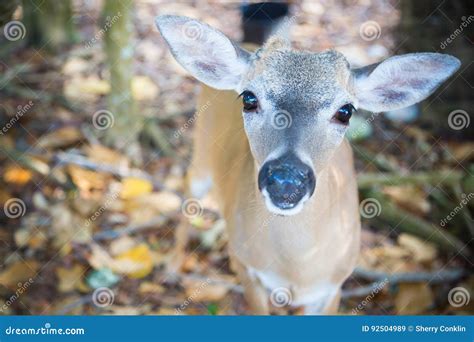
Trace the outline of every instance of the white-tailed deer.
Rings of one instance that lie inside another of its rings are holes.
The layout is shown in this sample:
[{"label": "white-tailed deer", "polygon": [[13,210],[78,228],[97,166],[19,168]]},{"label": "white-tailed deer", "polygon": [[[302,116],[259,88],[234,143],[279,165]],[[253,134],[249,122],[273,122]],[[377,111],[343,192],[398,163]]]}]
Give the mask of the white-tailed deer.
[{"label": "white-tailed deer", "polygon": [[[204,84],[199,97],[193,161],[190,172],[190,196],[201,198],[212,187],[227,225],[230,261],[245,289],[245,297],[254,314],[269,314],[270,303],[304,307],[306,313],[336,313],[339,305],[340,287],[354,269],[359,254],[360,234],[359,201],[351,148],[343,136],[357,108],[378,112],[402,108],[423,100],[459,68],[460,62],[452,56],[435,53],[418,53],[392,57],[380,63],[353,70],[343,55],[333,50],[317,53],[293,50],[286,41],[273,37],[262,47],[251,53],[235,44],[220,32],[196,20],[178,16],[159,16],[156,22],[174,57],[187,71]],[[177,244],[182,253],[186,234],[180,232]]]}]

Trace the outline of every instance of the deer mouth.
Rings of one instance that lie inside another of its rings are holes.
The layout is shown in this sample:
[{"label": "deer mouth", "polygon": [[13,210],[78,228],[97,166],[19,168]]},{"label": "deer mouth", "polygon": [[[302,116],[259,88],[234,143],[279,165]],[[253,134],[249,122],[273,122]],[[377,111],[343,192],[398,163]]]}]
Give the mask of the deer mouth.
[{"label": "deer mouth", "polygon": [[287,216],[299,213],[302,209],[304,204],[311,196],[314,192],[316,181],[312,168],[300,160],[297,156],[292,153],[287,153],[279,158],[266,162],[260,170],[258,178],[258,183],[259,189],[262,193],[268,210],[274,213]]}]

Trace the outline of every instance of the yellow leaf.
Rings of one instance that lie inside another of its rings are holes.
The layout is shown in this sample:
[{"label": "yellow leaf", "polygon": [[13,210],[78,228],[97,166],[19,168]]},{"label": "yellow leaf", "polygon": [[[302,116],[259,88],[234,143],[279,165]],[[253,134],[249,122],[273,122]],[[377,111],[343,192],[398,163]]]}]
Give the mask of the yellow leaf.
[{"label": "yellow leaf", "polygon": [[83,266],[78,264],[70,268],[66,268],[60,267],[56,269],[56,274],[58,278],[59,282],[58,288],[60,292],[68,292],[80,287],[81,280],[85,270]]},{"label": "yellow leaf", "polygon": [[153,186],[151,182],[144,179],[131,177],[123,179],[122,184],[121,198],[125,199],[129,199],[137,197],[152,192]]},{"label": "yellow leaf", "polygon": [[31,172],[27,170],[20,167],[15,166],[11,166],[6,169],[6,170],[4,174],[4,180],[9,183],[17,184],[21,185],[25,184],[31,180],[32,176]]},{"label": "yellow leaf", "polygon": [[395,298],[395,306],[398,314],[403,315],[414,315],[424,313],[427,311],[432,304],[433,300],[433,294],[431,289],[428,284],[424,283],[400,283],[399,286],[399,290]]},{"label": "yellow leaf", "polygon": [[91,77],[77,79],[77,84],[79,92],[97,95],[105,95],[109,93],[111,88],[109,83],[105,80],[100,79],[96,76],[89,76]]},{"label": "yellow leaf", "polygon": [[35,277],[36,273],[39,268],[39,264],[33,260],[18,260],[8,266],[5,270],[0,273],[0,284],[10,288],[18,287],[18,283]]},{"label": "yellow leaf", "polygon": [[125,274],[133,278],[141,278],[145,277],[150,274],[153,269],[153,259],[152,254],[146,244],[143,243],[118,256],[115,260],[113,265],[113,269],[118,273]]},{"label": "yellow leaf", "polygon": [[407,250],[411,252],[415,261],[420,262],[424,262],[433,261],[437,255],[437,251],[436,247],[432,244],[424,241],[410,234],[402,233],[398,238],[398,242],[400,246]]},{"label": "yellow leaf", "polygon": [[159,89],[155,83],[147,76],[135,76],[132,80],[131,85],[133,98],[139,101],[142,100],[151,100],[155,99],[158,94]]},{"label": "yellow leaf", "polygon": [[165,288],[162,286],[153,282],[142,282],[139,287],[139,290],[138,290],[140,294],[146,294],[155,293],[160,294],[164,292],[165,292]]}]

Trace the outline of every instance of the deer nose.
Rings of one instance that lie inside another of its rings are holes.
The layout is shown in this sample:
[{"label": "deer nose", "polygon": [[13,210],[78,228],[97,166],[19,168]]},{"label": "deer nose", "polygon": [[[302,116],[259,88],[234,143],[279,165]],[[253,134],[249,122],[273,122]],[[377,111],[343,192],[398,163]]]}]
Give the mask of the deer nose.
[{"label": "deer nose", "polygon": [[314,191],[316,182],[314,173],[311,167],[304,163],[293,153],[287,153],[279,158],[266,162],[259,172],[258,181],[259,190],[267,193],[272,203],[281,210],[291,209],[298,205],[305,196],[310,197]]}]

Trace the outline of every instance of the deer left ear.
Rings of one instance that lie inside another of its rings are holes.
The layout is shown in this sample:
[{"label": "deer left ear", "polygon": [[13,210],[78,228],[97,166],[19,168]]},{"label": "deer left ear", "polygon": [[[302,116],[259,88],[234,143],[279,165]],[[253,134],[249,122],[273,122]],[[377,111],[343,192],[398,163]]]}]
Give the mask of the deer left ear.
[{"label": "deer left ear", "polygon": [[156,18],[156,24],[177,61],[189,72],[200,81],[211,87],[218,89],[236,89],[241,81],[243,73],[246,71],[250,54],[245,50],[236,45],[222,33],[206,24],[190,18],[180,16],[164,15]]},{"label": "deer left ear", "polygon": [[363,68],[352,70],[355,97],[359,100],[359,107],[374,112],[380,112],[399,109],[412,105],[425,99],[431,94],[460,67],[460,61],[453,56],[436,53],[416,53],[391,57],[380,63],[367,66]]}]

